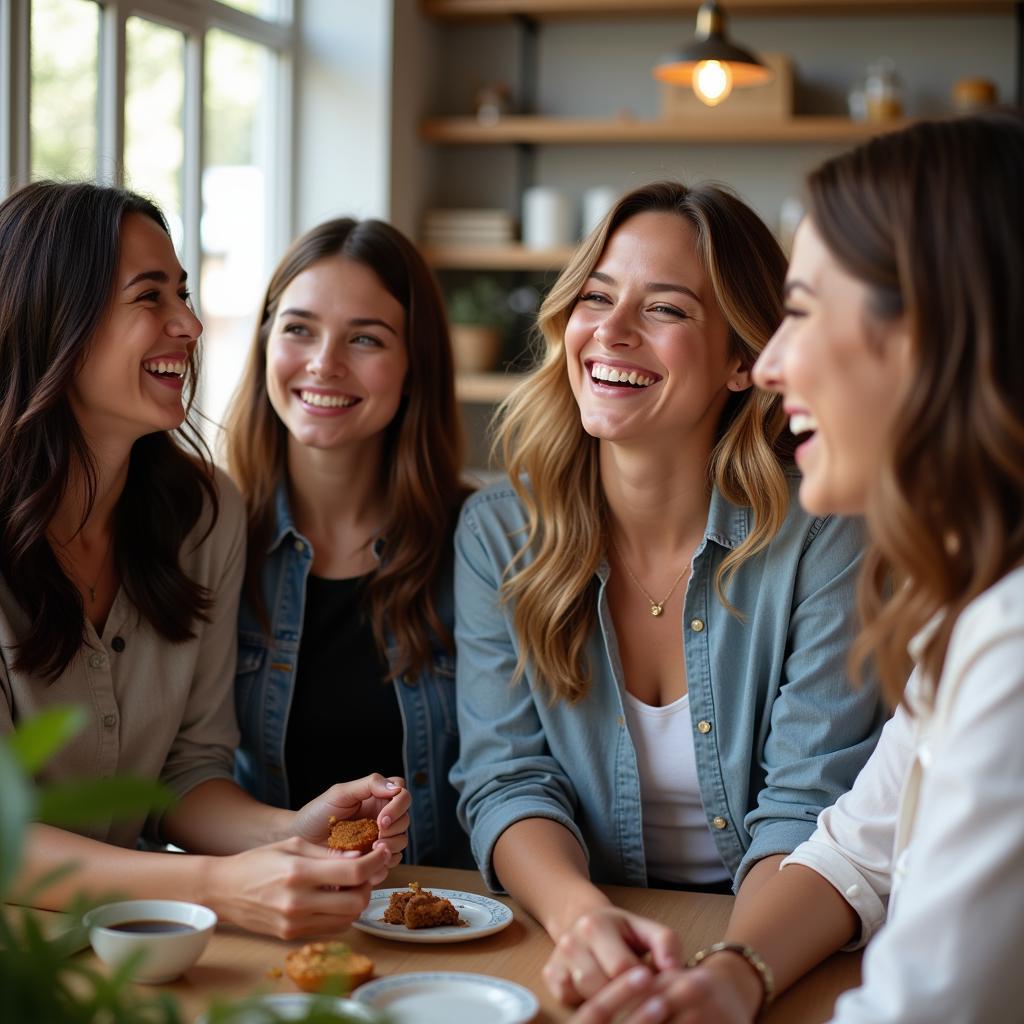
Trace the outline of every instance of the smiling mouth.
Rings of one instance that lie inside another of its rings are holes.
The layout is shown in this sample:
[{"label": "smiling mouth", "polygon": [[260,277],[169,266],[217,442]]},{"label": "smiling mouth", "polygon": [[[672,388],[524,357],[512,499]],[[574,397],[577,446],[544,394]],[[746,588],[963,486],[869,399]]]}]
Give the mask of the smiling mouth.
[{"label": "smiling mouth", "polygon": [[593,362],[590,367],[590,374],[593,379],[603,384],[639,390],[649,387],[658,381],[660,377],[642,371],[621,369],[599,362]]},{"label": "smiling mouth", "polygon": [[815,419],[807,413],[793,413],[789,419],[789,428],[796,441],[798,446],[811,439],[818,430],[818,425]]},{"label": "smiling mouth", "polygon": [[176,360],[151,360],[143,362],[143,369],[152,376],[166,380],[183,378],[186,371],[187,365],[184,361]]},{"label": "smiling mouth", "polygon": [[355,405],[361,399],[346,395],[329,395],[300,389],[297,393],[302,403],[318,408],[343,408]]}]

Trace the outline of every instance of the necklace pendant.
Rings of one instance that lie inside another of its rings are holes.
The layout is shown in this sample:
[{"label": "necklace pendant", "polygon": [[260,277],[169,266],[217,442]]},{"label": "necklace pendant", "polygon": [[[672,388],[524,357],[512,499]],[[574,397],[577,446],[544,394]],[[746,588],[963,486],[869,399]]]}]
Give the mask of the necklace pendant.
[{"label": "necklace pendant", "polygon": [[659,604],[651,602],[651,615],[654,617],[660,617],[663,613],[664,603]]}]

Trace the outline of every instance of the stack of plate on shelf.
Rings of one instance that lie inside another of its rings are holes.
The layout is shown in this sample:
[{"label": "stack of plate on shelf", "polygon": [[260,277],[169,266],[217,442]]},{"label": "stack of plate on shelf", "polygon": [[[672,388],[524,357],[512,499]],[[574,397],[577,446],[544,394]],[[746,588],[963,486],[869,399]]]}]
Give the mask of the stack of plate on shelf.
[{"label": "stack of plate on shelf", "polygon": [[488,247],[509,245],[515,237],[515,224],[511,215],[504,209],[483,208],[467,209],[433,209],[426,212],[424,220],[423,240],[426,245],[437,247]]}]

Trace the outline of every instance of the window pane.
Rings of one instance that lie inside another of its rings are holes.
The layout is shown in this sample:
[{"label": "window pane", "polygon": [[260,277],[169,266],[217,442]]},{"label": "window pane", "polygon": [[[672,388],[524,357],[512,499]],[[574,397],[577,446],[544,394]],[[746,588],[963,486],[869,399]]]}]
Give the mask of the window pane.
[{"label": "window pane", "polygon": [[126,186],[155,200],[167,217],[176,249],[181,253],[182,237],[182,184],[184,137],[183,118],[184,114],[185,38],[180,32],[133,15],[126,22],[125,179]]},{"label": "window pane", "polygon": [[242,370],[266,276],[267,142],[274,55],[262,46],[216,29],[206,36],[205,98],[205,164],[202,177],[202,243],[201,294],[205,339],[201,410],[218,424]]},{"label": "window pane", "polygon": [[281,0],[220,0],[225,4],[236,9],[258,16],[266,18],[275,18],[279,16],[281,9]]},{"label": "window pane", "polygon": [[30,121],[31,173],[34,178],[94,178],[97,170],[97,99],[99,32],[99,6],[92,0],[31,0],[31,102]]}]

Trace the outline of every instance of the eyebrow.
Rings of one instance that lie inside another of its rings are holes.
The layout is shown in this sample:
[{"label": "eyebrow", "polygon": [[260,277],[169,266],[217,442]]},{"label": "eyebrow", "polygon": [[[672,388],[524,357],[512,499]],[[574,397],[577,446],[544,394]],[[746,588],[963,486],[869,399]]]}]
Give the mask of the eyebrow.
[{"label": "eyebrow", "polygon": [[[398,338],[398,332],[392,326],[383,320],[376,318],[354,318],[349,321],[350,326],[359,327],[379,326],[387,330]],[[319,316],[311,311],[295,307],[290,307],[281,311],[277,314],[278,318],[290,316],[316,321],[320,320]]]},{"label": "eyebrow", "polygon": [[[647,290],[657,292],[674,292],[688,295],[700,304],[701,298],[691,289],[684,285],[673,283],[649,282],[645,286]],[[616,284],[615,278],[601,271],[593,270],[588,277],[594,278],[610,285]]]},{"label": "eyebrow", "polygon": [[[126,290],[136,284],[142,281],[153,281],[159,283],[166,283],[170,280],[168,276],[164,271],[152,270],[138,273],[128,281],[122,290]],[[187,279],[187,272],[182,269],[178,284],[184,283]]]},{"label": "eyebrow", "polygon": [[798,279],[790,279],[785,282],[784,291],[784,299],[788,298],[796,290],[802,290],[813,296],[816,294],[813,288],[808,284]]}]

